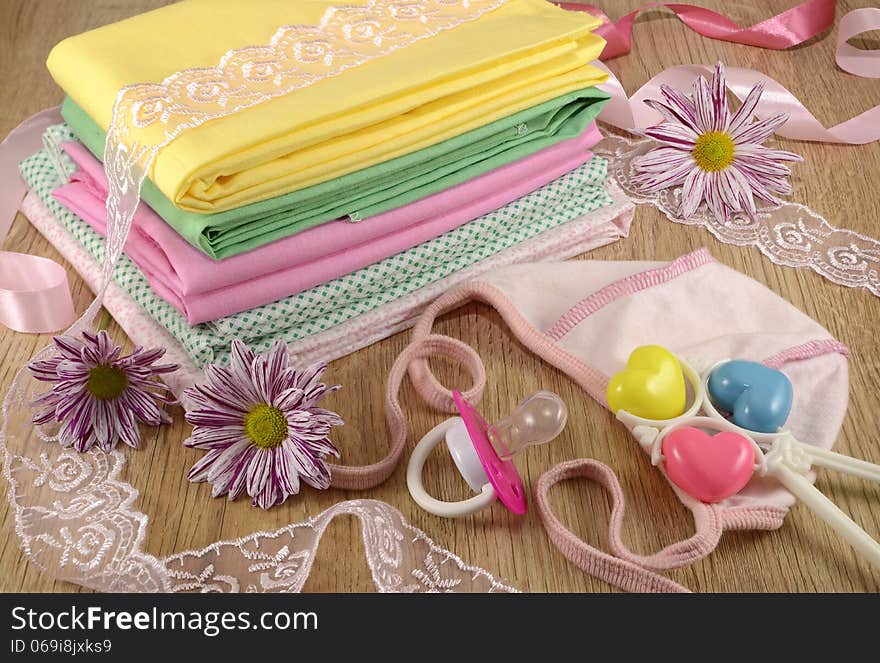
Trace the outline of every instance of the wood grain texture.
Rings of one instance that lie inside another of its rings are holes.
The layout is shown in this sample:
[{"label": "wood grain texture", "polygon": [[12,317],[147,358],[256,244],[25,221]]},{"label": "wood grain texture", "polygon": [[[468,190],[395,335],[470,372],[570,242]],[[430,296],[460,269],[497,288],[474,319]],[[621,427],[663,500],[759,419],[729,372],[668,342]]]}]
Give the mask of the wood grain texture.
[{"label": "wood grain texture", "polygon": [[[245,499],[236,503],[210,499],[209,486],[188,484],[184,476],[199,454],[180,445],[189,430],[177,410],[174,425],[155,431],[145,449],[129,455],[125,478],[141,491],[137,506],[151,517],[146,550],[158,556],[282,525],[316,514],[343,498],[372,497],[390,502],[442,545],[522,589],[534,591],[609,591],[609,586],[579,571],[551,546],[534,511],[521,520],[496,507],[465,521],[442,520],[420,511],[407,495],[403,465],[382,487],[364,493],[306,490],[299,498],[266,513],[253,509]],[[630,503],[624,538],[636,551],[651,551],[690,534],[690,517],[619,424],[564,376],[539,360],[511,338],[498,315],[483,306],[471,305],[442,318],[437,330],[469,342],[485,360],[490,381],[483,404],[488,419],[499,416],[524,395],[538,389],[556,390],[571,405],[571,423],[558,441],[530,451],[520,465],[530,483],[555,463],[588,455],[611,465],[619,474]],[[852,349],[851,400],[837,450],[880,463],[880,366],[877,335],[880,328],[880,301],[865,291],[841,288],[808,271],[777,267],[755,249],[722,245],[705,231],[672,224],[653,208],[639,207],[630,238],[585,256],[597,259],[668,260],[704,245],[721,261],[755,278],[820,322]],[[635,51],[608,64],[631,92],[666,66],[695,62],[751,67],[769,74],[796,94],[827,127],[880,103],[880,82],[848,76],[833,65],[834,30],[790,51],[777,52],[707,40],[690,31],[669,12],[658,10],[642,17],[635,26]],[[778,532],[728,533],[710,558],[669,575],[698,591],[879,591],[880,577],[804,507],[797,506]],[[63,96],[43,66],[50,47],[64,37],[166,4],[165,0],[1,0],[0,5],[0,73],[0,136],[32,113],[60,102]],[[793,199],[821,213],[833,224],[880,237],[880,143],[857,147],[818,145],[779,140],[780,147],[804,154],[806,162],[795,167]],[[387,442],[382,403],[386,372],[409,338],[403,333],[332,364],[327,377],[346,386],[328,404],[349,422],[335,438],[350,464],[378,459]],[[354,519],[336,521],[327,531],[307,591],[373,591],[361,548],[359,526]],[[600,489],[581,483],[558,486],[552,498],[560,517],[585,539],[606,548],[609,502]],[[83,591],[39,572],[20,552],[5,498],[0,505],[0,591]],[[822,472],[817,485],[874,536],[880,538],[880,486]],[[4,391],[21,362],[49,339],[0,330],[0,391]],[[792,6],[795,0],[702,1],[746,26]],[[20,214],[3,248],[62,259]],[[428,461],[429,489],[452,499],[465,497],[464,484],[440,453]],[[424,408],[408,386],[403,398],[415,440],[442,419]],[[69,270],[77,310],[83,310],[92,297],[74,271]],[[640,5],[639,0],[599,2],[613,19]],[[437,372],[447,384],[461,384],[463,377],[453,367],[441,366]],[[873,3],[849,0],[838,3],[838,18],[848,10]],[[109,330],[118,341],[125,337],[114,323]],[[878,48],[877,39],[864,39],[861,47]]]}]

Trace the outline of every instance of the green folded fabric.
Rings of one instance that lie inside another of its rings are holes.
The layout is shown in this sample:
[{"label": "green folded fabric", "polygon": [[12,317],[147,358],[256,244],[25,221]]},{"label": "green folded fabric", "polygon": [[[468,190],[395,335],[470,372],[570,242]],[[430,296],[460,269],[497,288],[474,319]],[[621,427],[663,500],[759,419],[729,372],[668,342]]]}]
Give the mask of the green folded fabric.
[{"label": "green folded fabric", "polygon": [[[499,254],[503,251],[614,202],[605,189],[608,162],[595,156],[591,161],[537,190],[497,210],[422,244],[324,284],[275,302],[204,324],[190,325],[179,311],[155,293],[141,270],[124,253],[115,269],[114,279],[151,317],[178,339],[197,365],[228,362],[230,343],[235,337],[245,341],[257,352],[265,352],[277,338],[289,344],[328,330],[424,288],[432,287],[443,279]],[[82,244],[96,261],[102,262],[104,254],[104,239],[87,224],[61,205],[50,193],[68,179],[59,172],[59,161],[44,149],[21,162],[20,171],[30,190],[38,196],[61,224]],[[70,174],[76,167],[62,156],[61,166]],[[60,127],[50,127],[48,133],[57,132]]]},{"label": "green folded fabric", "polygon": [[[179,209],[148,180],[144,182],[142,197],[150,206],[190,243],[215,259],[229,257],[332,220],[348,216],[360,220],[404,205],[461,183],[582,133],[598,114],[609,95],[595,88],[587,88],[563,96],[427,148],[323,183],[268,200],[214,214],[200,214]],[[102,158],[105,132],[68,97],[62,106],[62,115],[78,137],[97,158]]]}]

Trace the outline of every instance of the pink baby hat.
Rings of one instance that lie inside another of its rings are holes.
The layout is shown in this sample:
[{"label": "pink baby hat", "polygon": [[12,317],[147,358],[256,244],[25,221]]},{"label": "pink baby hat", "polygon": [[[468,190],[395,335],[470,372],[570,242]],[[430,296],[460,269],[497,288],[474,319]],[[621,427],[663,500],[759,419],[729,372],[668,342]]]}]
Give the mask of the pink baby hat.
[{"label": "pink baby hat", "polygon": [[[625,367],[629,355],[638,345],[661,345],[696,366],[706,366],[725,359],[746,359],[783,370],[794,386],[794,402],[786,426],[799,440],[829,449],[837,438],[848,403],[848,350],[816,322],[754,280],[715,261],[705,248],[670,262],[598,261],[591,260],[516,265],[492,271],[450,290],[425,311],[414,328],[414,347],[430,342],[441,347],[443,337],[430,334],[435,317],[475,299],[495,307],[518,340],[549,363],[564,371],[598,402],[607,408],[605,393],[609,378]],[[755,477],[737,494],[715,504],[704,504],[673,486],[680,500],[693,512],[697,532],[690,539],[673,544],[652,555],[635,555],[619,539],[624,497],[613,471],[595,460],[583,459],[561,464],[545,473],[536,486],[537,505],[551,538],[569,559],[594,575],[630,591],[679,591],[685,589],[656,572],[690,564],[713,551],[724,529],[778,529],[795,498],[774,479]],[[551,511],[545,493],[555,482],[580,476],[602,483],[612,494],[615,504],[610,537],[613,556],[591,547],[567,530]],[[406,363],[420,396],[437,409],[453,412],[450,392],[437,382],[426,364],[424,351]],[[474,401],[480,399],[480,385],[466,394]],[[470,365],[480,360],[460,357]]]}]

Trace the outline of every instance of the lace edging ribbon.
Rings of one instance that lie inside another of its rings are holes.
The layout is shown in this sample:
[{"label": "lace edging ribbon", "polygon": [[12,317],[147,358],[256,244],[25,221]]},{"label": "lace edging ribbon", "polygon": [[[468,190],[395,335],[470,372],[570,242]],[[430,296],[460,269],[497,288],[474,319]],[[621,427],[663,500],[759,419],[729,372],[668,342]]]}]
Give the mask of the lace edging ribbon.
[{"label": "lace edging ribbon", "polygon": [[455,554],[437,545],[422,531],[411,525],[398,510],[384,502],[367,499],[339,502],[315,517],[269,532],[259,532],[231,541],[217,542],[203,549],[178,553],[161,561],[167,574],[168,591],[177,592],[248,591],[271,591],[300,592],[309,576],[321,539],[328,525],[338,516],[351,515],[359,519],[367,562],[376,589],[383,593],[519,592],[513,588],[500,582],[482,568],[468,565]]},{"label": "lace edging ribbon", "polygon": [[[66,271],[60,264],[48,258],[7,251],[0,251],[0,323],[15,331],[29,333],[45,333],[64,329],[73,321],[75,314]],[[18,172],[18,163],[39,148],[44,130],[61,119],[57,107],[40,112],[21,123],[0,144],[0,247],[3,244],[27,189]]]}]

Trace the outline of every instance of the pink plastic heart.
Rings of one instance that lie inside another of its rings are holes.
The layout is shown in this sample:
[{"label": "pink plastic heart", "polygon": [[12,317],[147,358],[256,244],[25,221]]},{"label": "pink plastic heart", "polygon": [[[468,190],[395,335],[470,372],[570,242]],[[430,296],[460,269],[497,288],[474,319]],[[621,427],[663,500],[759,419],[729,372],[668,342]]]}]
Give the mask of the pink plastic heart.
[{"label": "pink plastic heart", "polygon": [[705,503],[717,503],[739,492],[749,482],[754,470],[755,456],[753,447],[747,437],[731,432],[722,432],[711,436],[698,428],[688,427],[672,431],[664,440],[662,446],[666,474],[673,483],[687,493]]}]

